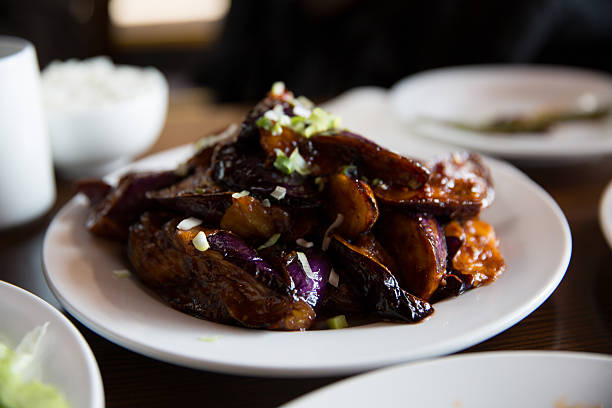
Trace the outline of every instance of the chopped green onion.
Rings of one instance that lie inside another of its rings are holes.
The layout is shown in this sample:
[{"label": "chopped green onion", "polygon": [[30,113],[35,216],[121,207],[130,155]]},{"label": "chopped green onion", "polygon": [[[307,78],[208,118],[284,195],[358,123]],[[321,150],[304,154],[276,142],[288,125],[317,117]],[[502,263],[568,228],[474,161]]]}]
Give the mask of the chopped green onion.
[{"label": "chopped green onion", "polygon": [[341,118],[333,115],[329,113],[318,107],[317,107],[312,110],[312,114],[308,117],[308,121],[309,125],[305,128],[302,134],[307,138],[311,137],[313,134],[330,130],[338,128],[341,124]]},{"label": "chopped green onion", "polygon": [[298,148],[295,148],[289,157],[286,156],[283,151],[279,149],[275,149],[276,157],[273,166],[285,174],[291,174],[295,170],[301,175],[306,175],[310,174],[310,168],[308,164],[304,158],[300,155]]},{"label": "chopped green onion", "polygon": [[318,187],[318,191],[321,192],[324,190],[325,184],[325,179],[319,176],[320,177],[316,177],[314,181],[315,185]]},{"label": "chopped green onion", "polygon": [[231,197],[237,199],[242,197],[249,196],[250,194],[250,192],[246,190],[242,190],[244,191],[233,193]]},{"label": "chopped green onion", "polygon": [[264,116],[261,117],[256,120],[256,125],[268,131],[271,131],[274,124],[273,123],[270,119]]},{"label": "chopped green onion", "polygon": [[301,175],[307,175],[311,172],[308,164],[299,152],[298,148],[296,148],[289,157],[289,159],[292,164],[294,169]]},{"label": "chopped green onion", "polygon": [[291,116],[289,127],[296,132],[302,135],[307,125],[306,118],[301,116],[293,116],[292,118]]},{"label": "chopped green onion", "polygon": [[209,243],[204,232],[200,231],[193,239],[192,242],[195,248],[198,250],[203,252],[209,249],[210,247]]},{"label": "chopped green onion", "polygon": [[131,272],[127,269],[120,269],[116,270],[113,270],[113,275],[118,278],[126,278],[131,276]]},{"label": "chopped green onion", "polygon": [[281,186],[276,186],[275,188],[270,195],[274,198],[278,200],[280,200],[284,198],[286,194],[286,188],[285,188]]},{"label": "chopped green onion", "polygon": [[271,132],[273,135],[277,136],[281,134],[282,132],[282,126],[280,122],[276,122],[272,127]]},{"label": "chopped green onion", "polygon": [[333,286],[337,288],[339,284],[339,275],[335,272],[336,271],[332,268],[329,275],[328,282]]},{"label": "chopped green onion", "polygon": [[293,170],[289,157],[288,157],[279,149],[275,149],[276,155],[277,155],[275,160],[273,164],[273,166],[285,174],[291,174]]},{"label": "chopped green onion", "polygon": [[341,171],[345,176],[350,177],[356,177],[357,173],[357,167],[354,165],[353,164],[349,165],[343,166]]},{"label": "chopped green onion", "polygon": [[202,224],[202,220],[199,219],[194,217],[189,217],[187,218],[182,220],[182,221],[178,223],[176,228],[183,231],[187,231],[192,229],[193,228]]},{"label": "chopped green onion", "polygon": [[265,243],[258,247],[258,251],[259,250],[275,245],[281,235],[280,233],[275,233],[277,234],[273,234]]},{"label": "chopped green onion", "polygon": [[305,254],[302,252],[296,252],[298,259],[298,260],[301,264],[304,271],[308,278],[312,279],[313,280],[317,280],[317,278],[314,274],[311,268],[307,258]]},{"label": "chopped green onion", "polygon": [[294,117],[299,117],[308,118],[311,114],[311,110],[304,107],[300,105],[295,105],[293,108],[293,112],[296,116]]},{"label": "chopped green onion", "polygon": [[314,243],[306,240],[302,238],[298,238],[297,240],[296,238],[296,243],[301,246],[306,248],[310,248],[314,246]]},{"label": "chopped green onion", "polygon": [[270,94],[278,96],[284,94],[286,89],[284,82],[280,81],[278,81],[274,83],[273,84],[270,91]]},{"label": "chopped green onion", "polygon": [[300,105],[307,109],[311,109],[314,107],[314,103],[311,100],[304,96],[298,96],[295,100],[294,99],[295,103]]},{"label": "chopped green onion", "polygon": [[223,337],[219,335],[214,335],[216,336],[202,336],[198,338],[199,341],[204,342],[208,342],[210,343],[215,342]]},{"label": "chopped green onion", "polygon": [[381,180],[378,178],[376,178],[372,180],[372,186],[375,187],[381,183]]},{"label": "chopped green onion", "polygon": [[346,328],[348,327],[348,323],[346,319],[345,315],[339,315],[337,316],[336,316],[326,320],[326,322],[330,329],[339,329]]},{"label": "chopped green onion", "polygon": [[323,251],[327,251],[331,242],[331,238],[330,236],[331,232],[341,225],[344,219],[344,218],[343,214],[339,213],[338,213],[336,218],[334,222],[329,226],[324,235],[322,243],[322,249]]}]

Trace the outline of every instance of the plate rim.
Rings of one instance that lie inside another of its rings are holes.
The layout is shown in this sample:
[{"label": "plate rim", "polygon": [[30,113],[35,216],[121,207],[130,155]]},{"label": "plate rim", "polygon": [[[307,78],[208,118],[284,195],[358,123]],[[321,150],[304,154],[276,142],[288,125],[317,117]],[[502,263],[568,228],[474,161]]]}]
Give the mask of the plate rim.
[{"label": "plate rim", "polygon": [[500,350],[496,351],[485,351],[464,353],[402,363],[395,365],[377,369],[334,382],[297,397],[283,404],[278,408],[297,408],[305,406],[304,404],[317,397],[327,395],[330,391],[334,392],[336,388],[342,388],[368,381],[369,379],[406,370],[417,370],[424,366],[437,366],[464,360],[485,361],[500,359],[529,358],[559,359],[575,361],[598,361],[603,362],[612,367],[612,355],[601,353],[581,351],[559,350]]},{"label": "plate rim", "polygon": [[[398,100],[408,87],[422,81],[443,76],[457,74],[476,74],[476,70],[491,73],[530,71],[538,72],[573,73],[598,79],[609,83],[612,89],[612,74],[603,71],[574,66],[547,64],[511,63],[504,64],[472,64],[442,67],[418,72],[401,79],[391,86],[388,93],[389,106],[392,114],[404,127],[408,131],[417,136],[473,150],[503,158],[518,160],[537,160],[574,162],[612,155],[612,138],[606,143],[586,144],[575,143],[569,151],[567,147],[560,149],[538,147],[534,150],[528,141],[522,141],[528,145],[513,146],[504,136],[486,135],[481,135],[474,132],[450,129],[456,135],[466,134],[468,138],[459,138],[456,142],[447,136],[441,135],[434,131],[427,132],[422,127],[409,122],[400,108]],[[441,124],[432,124],[437,127],[448,128]],[[502,148],[497,147],[502,142]],[[602,153],[601,147],[606,147]]]},{"label": "plate rim", "polygon": [[37,295],[8,281],[0,280],[0,290],[6,290],[14,292],[18,296],[35,305],[35,307],[47,310],[60,324],[61,329],[74,338],[79,346],[79,352],[84,358],[87,368],[87,372],[88,382],[92,390],[89,401],[89,408],[105,408],[105,397],[103,381],[96,358],[88,343],[82,334],[70,320],[60,311],[48,302]]},{"label": "plate rim", "polygon": [[[170,350],[158,350],[136,342],[128,337],[116,334],[93,322],[66,299],[54,283],[46,264],[50,230],[54,224],[77,201],[85,198],[81,195],[77,195],[64,205],[51,222],[45,234],[43,245],[43,272],[52,291],[65,309],[87,327],[110,341],[137,353],[169,363],[202,370],[210,370],[224,373],[265,377],[308,377],[353,374],[408,361],[450,354],[482,342],[506,330],[533,312],[552,294],[562,280],[569,265],[572,251],[572,243],[571,232],[565,215],[551,196],[525,174],[512,165],[496,159],[486,158],[484,159],[501,171],[511,174],[513,178],[518,178],[525,182],[536,196],[543,201],[559,223],[563,232],[563,238],[560,242],[565,249],[555,271],[551,275],[547,285],[539,290],[537,296],[533,296],[530,301],[513,310],[505,320],[497,320],[480,327],[475,331],[465,334],[458,339],[454,339],[451,346],[443,344],[416,357],[411,358],[391,356],[373,361],[343,364],[339,367],[337,363],[319,364],[315,367],[287,367],[279,364],[259,365],[250,365],[246,363],[230,363],[201,358],[195,359]],[[174,148],[163,151],[132,164],[145,164],[158,161],[165,156],[188,151],[185,144]]]},{"label": "plate rim", "polygon": [[600,226],[604,236],[611,250],[612,250],[612,177],[604,189],[604,190],[601,196],[599,206],[599,216]]}]

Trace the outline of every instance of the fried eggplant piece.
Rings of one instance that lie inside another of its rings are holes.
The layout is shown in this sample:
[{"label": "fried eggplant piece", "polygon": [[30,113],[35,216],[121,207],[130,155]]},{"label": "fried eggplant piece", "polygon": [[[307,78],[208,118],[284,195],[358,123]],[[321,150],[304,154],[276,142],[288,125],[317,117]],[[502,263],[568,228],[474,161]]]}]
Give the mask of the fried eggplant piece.
[{"label": "fried eggplant piece", "polygon": [[328,198],[326,206],[329,218],[335,218],[337,214],[343,214],[343,220],[336,230],[342,237],[353,238],[360,234],[368,231],[374,226],[379,214],[378,207],[372,190],[368,184],[360,180],[350,177],[343,173],[339,173],[329,177],[326,186],[326,190]]},{"label": "fried eggplant piece", "polygon": [[377,239],[373,233],[369,232],[369,233],[362,234],[352,240],[352,243],[363,250],[380,263],[384,265],[395,275],[398,268],[395,260]]},{"label": "fried eggplant piece", "polygon": [[410,292],[423,299],[428,300],[440,285],[446,270],[447,250],[444,233],[436,219],[422,214],[412,215],[398,213],[386,214],[383,224],[380,229],[379,237],[385,249],[392,255],[398,267],[394,273],[401,286]]},{"label": "fried eggplant piece", "polygon": [[[342,314],[367,314],[368,310],[367,303],[363,294],[359,291],[357,287],[347,282],[341,280],[337,287],[328,285],[327,295],[324,298],[318,313],[325,316],[336,316]],[[340,276],[346,276],[346,272],[341,270],[336,273]]]},{"label": "fried eggplant piece", "polygon": [[284,126],[282,132],[276,135],[264,129],[260,129],[260,143],[269,158],[275,158],[278,149],[288,156],[297,148],[312,169],[312,175],[317,176],[333,174],[343,167],[358,162],[371,179],[378,178],[397,185],[404,186],[414,189],[421,187],[429,179],[429,171],[423,163],[394,153],[361,136],[347,131],[327,132],[315,134],[309,138],[304,137]]},{"label": "fried eggplant piece", "polygon": [[[297,296],[303,299],[316,311],[319,307],[322,300],[327,294],[328,285],[327,285],[331,269],[331,264],[323,252],[313,248],[308,249],[302,249],[300,252],[306,257],[301,260],[297,251],[291,251],[284,256],[285,269],[291,281],[290,287],[295,288]],[[307,270],[303,261],[307,262],[309,270]]]},{"label": "fried eggplant piece", "polygon": [[382,203],[420,213],[425,212],[433,215],[451,218],[471,218],[477,216],[481,210],[487,207],[492,203],[494,196],[494,191],[490,175],[479,156],[474,154],[453,154],[433,164],[431,176],[428,182],[420,188],[413,189],[402,186],[384,183],[377,185],[374,189],[375,197]]},{"label": "fried eggplant piece", "polygon": [[[125,239],[128,234],[128,228],[131,223],[137,220],[142,212],[156,208],[156,203],[146,197],[147,192],[167,187],[177,182],[180,178],[173,170],[163,172],[154,172],[132,173],[123,176],[119,181],[117,187],[109,190],[104,198],[94,205],[87,218],[86,225],[90,232],[96,235],[121,240]],[[86,194],[89,189],[91,195],[91,183],[82,185],[82,189]]]},{"label": "fried eggplant piece", "polygon": [[183,192],[178,195],[173,197],[169,196],[165,197],[157,194],[151,194],[149,197],[165,207],[186,215],[195,217],[201,219],[207,225],[219,225],[228,208],[232,205],[232,192],[222,192],[203,194],[196,192]]},{"label": "fried eggplant piece", "polygon": [[340,274],[340,279],[348,282],[355,287],[361,290],[370,310],[382,317],[390,320],[414,323],[419,321],[432,314],[435,310],[428,302],[413,295],[402,289],[396,279],[386,266],[382,264],[362,248],[352,244],[337,235],[333,235],[330,247],[333,261],[344,266],[341,271],[336,272]]},{"label": "fried eggplant piece", "polygon": [[100,179],[81,179],[76,182],[75,186],[76,190],[80,192],[85,194],[88,198],[92,207],[96,205],[100,202],[109,194],[113,187],[109,184]]},{"label": "fried eggplant piece", "polygon": [[[138,222],[130,227],[128,255],[136,275],[149,287],[175,309],[216,322],[276,330],[303,330],[311,326],[315,311],[304,301],[279,293],[235,263],[237,258],[241,259],[240,250],[226,253],[233,246],[227,244],[228,235],[215,238],[216,231],[208,231],[197,227],[189,231],[181,231],[176,228],[178,220],[146,212]],[[210,238],[211,248],[206,251],[198,251],[188,238],[203,230]],[[266,270],[264,260],[250,260],[260,272]]]},{"label": "fried eggplant piece", "polygon": [[224,145],[234,143],[236,143],[241,127],[234,123],[232,123],[221,131],[203,138],[196,142],[196,146],[200,146],[198,150],[186,163],[188,172],[194,169],[208,170],[211,166],[213,162],[213,158],[218,145]]},{"label": "fried eggplant piece", "polygon": [[445,232],[448,250],[448,263],[447,270],[438,289],[432,296],[431,301],[435,302],[453,296],[457,296],[470,289],[490,283],[502,274],[505,269],[505,263],[499,251],[497,238],[493,229],[488,223],[477,219],[462,222],[452,221],[446,225]]},{"label": "fried eggplant piece", "polygon": [[419,161],[396,154],[361,136],[347,131],[341,131],[330,134],[324,133],[314,134],[309,140],[312,144],[314,159],[312,159],[314,167],[327,168],[331,162],[343,165],[354,163],[359,163],[370,178],[378,178],[389,183],[414,189],[420,188],[428,181],[430,173],[427,167]]},{"label": "fried eggplant piece", "polygon": [[232,192],[229,192],[216,185],[209,177],[207,168],[197,167],[192,175],[169,187],[160,190],[147,192],[146,197],[156,202],[166,208],[189,216],[193,216],[203,220],[206,225],[218,225],[226,211],[232,204]]},{"label": "fried eggplant piece", "polygon": [[445,231],[447,238],[452,237],[462,243],[449,261],[449,268],[458,273],[467,286],[471,288],[490,283],[502,274],[505,269],[505,262],[499,251],[499,242],[492,226],[481,220],[475,219],[462,222],[452,221],[446,226]]},{"label": "fried eggplant piece", "polygon": [[251,240],[266,240],[276,233],[282,233],[290,229],[291,222],[289,214],[279,207],[275,206],[265,207],[262,202],[255,198],[250,196],[244,196],[237,198],[233,198],[233,204],[228,207],[220,221],[221,228],[234,232],[243,238]]},{"label": "fried eggplant piece", "polygon": [[261,154],[241,150],[238,146],[232,145],[221,148],[215,158],[214,168],[212,174],[215,183],[229,190],[236,191],[248,190],[252,195],[261,199],[268,198],[275,200],[269,196],[277,187],[285,188],[285,195],[282,201],[283,205],[293,208],[315,208],[321,205],[321,194],[311,178],[304,177],[294,171],[291,175],[286,175],[266,163],[266,157]]}]

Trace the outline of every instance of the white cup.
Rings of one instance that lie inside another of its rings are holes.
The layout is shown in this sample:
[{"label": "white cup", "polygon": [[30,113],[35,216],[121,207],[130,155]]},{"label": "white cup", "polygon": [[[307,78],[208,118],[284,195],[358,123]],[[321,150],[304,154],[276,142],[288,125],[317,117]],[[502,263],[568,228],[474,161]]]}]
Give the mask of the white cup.
[{"label": "white cup", "polygon": [[50,146],[41,96],[40,74],[35,49],[31,43],[20,38],[0,36],[0,228],[9,228],[37,218],[49,210],[55,201],[56,193]]}]

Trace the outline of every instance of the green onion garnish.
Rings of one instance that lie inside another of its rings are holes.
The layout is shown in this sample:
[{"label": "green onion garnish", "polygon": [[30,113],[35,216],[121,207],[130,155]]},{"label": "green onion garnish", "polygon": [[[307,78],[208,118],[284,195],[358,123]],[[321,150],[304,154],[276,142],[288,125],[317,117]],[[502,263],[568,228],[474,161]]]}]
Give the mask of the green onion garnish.
[{"label": "green onion garnish", "polygon": [[263,244],[257,248],[259,250],[275,245],[281,235],[280,233],[275,233]]},{"label": "green onion garnish", "polygon": [[326,322],[330,329],[340,329],[348,327],[348,324],[345,315],[339,315],[337,316],[336,316],[326,320]]}]

